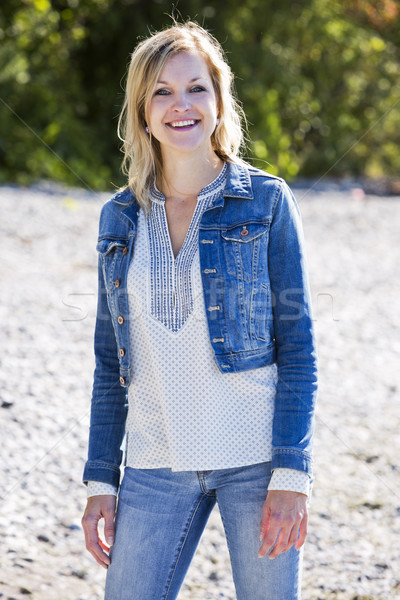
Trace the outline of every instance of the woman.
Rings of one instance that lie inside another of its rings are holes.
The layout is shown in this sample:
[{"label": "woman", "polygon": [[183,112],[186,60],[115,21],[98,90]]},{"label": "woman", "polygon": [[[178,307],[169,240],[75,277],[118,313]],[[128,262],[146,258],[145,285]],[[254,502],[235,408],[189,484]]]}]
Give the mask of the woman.
[{"label": "woman", "polygon": [[[98,242],[99,262],[98,311],[95,332],[95,367],[88,458],[82,479],[88,486],[87,506],[82,520],[87,547],[98,563],[107,568],[106,600],[176,598],[212,508],[218,503],[226,534],[237,596],[241,600],[288,600],[300,598],[301,551],[307,534],[307,500],[310,488],[314,405],[316,393],[316,353],[300,218],[296,203],[285,181],[254,168],[237,158],[242,139],[240,112],[232,94],[232,75],[217,41],[196,23],[178,24],[141,42],[133,53],[128,75],[125,103],[121,115],[128,186],[116,194],[102,209]],[[124,474],[120,488],[121,443],[126,433]],[[97,524],[104,517],[106,544],[98,536]]]}]

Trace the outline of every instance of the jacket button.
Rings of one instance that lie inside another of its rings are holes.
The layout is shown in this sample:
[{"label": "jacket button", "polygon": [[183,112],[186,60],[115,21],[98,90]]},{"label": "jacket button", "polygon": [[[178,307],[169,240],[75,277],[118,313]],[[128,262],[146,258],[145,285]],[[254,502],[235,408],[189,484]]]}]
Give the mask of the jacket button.
[{"label": "jacket button", "polygon": [[124,348],[120,348],[119,352],[121,357],[123,357],[125,355],[125,351]]},{"label": "jacket button", "polygon": [[120,382],[123,386],[124,385],[126,381],[124,377],[121,376],[120,378]]},{"label": "jacket button", "polygon": [[128,247],[126,245],[123,249],[123,255],[126,255],[128,251]]},{"label": "jacket button", "polygon": [[117,317],[119,318],[117,319],[119,324],[122,325],[124,323],[124,319],[121,315]]},{"label": "jacket button", "polygon": [[118,288],[120,284],[120,280],[118,279],[116,279],[115,282],[115,287],[116,287]]},{"label": "jacket button", "polygon": [[247,230],[246,226],[243,226],[243,228],[241,232],[240,233],[241,236],[247,236],[249,233],[248,228]]}]

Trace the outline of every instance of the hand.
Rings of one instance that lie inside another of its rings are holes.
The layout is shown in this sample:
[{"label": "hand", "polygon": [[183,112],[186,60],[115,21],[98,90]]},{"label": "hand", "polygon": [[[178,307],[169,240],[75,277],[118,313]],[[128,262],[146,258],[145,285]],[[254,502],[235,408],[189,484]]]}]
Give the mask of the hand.
[{"label": "hand", "polygon": [[[298,492],[284,491],[273,491],[269,491],[263,507],[263,511],[260,528],[260,539],[263,543],[258,553],[258,557],[263,557],[274,547],[268,557],[272,559],[287,551],[294,545],[297,551],[304,544],[307,534],[308,513],[307,506],[307,496]],[[279,532],[279,537],[275,546],[274,545]]]},{"label": "hand", "polygon": [[[114,534],[115,528],[114,523],[116,503],[116,496],[112,495],[96,495],[88,498],[85,511],[81,521],[85,536],[86,547],[100,565],[107,569],[110,562],[110,558],[103,550],[108,552],[114,541]],[[104,530],[106,541],[109,546],[106,546],[99,537],[98,528],[98,522],[103,517],[105,522]]]}]

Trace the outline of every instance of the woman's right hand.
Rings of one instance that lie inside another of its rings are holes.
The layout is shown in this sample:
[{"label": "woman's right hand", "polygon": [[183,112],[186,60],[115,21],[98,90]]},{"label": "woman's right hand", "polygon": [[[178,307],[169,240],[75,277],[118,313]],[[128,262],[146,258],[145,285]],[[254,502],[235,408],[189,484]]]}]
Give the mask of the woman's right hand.
[{"label": "woman's right hand", "polygon": [[[86,547],[100,565],[107,569],[110,564],[110,559],[108,554],[102,550],[106,550],[108,552],[114,541],[115,523],[116,496],[112,495],[97,495],[88,498],[85,511],[81,521],[85,536]],[[98,521],[104,517],[104,532],[106,541],[108,546],[103,543],[99,536],[98,527]]]}]

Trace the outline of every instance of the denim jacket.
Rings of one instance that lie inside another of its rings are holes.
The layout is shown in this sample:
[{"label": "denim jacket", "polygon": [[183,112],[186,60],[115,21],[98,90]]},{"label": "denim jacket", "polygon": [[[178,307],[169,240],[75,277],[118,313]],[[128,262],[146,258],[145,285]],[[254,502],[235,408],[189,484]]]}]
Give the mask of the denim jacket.
[{"label": "denim jacket", "polygon": [[[272,468],[292,468],[311,474],[314,410],[317,388],[317,357],[300,212],[292,193],[283,180],[247,165],[229,163],[225,189],[215,203],[203,213],[199,227],[199,252],[204,301],[210,340],[216,364],[222,373],[244,371],[277,362],[278,378],[273,425],[272,450]],[[126,189],[117,193],[103,206],[100,218],[98,242],[98,301],[94,340],[95,367],[91,411],[88,458],[84,468],[83,481],[93,480],[109,483],[119,488],[122,447],[127,411],[127,389],[131,380],[127,274],[134,247],[139,206],[131,190]]]}]

